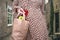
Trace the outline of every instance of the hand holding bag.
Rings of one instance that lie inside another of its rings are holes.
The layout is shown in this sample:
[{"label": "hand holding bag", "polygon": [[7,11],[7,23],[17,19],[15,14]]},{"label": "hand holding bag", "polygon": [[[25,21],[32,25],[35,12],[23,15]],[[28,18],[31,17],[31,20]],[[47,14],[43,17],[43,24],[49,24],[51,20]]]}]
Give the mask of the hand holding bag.
[{"label": "hand holding bag", "polygon": [[[27,34],[27,31],[28,31],[28,25],[29,25],[29,22],[25,20],[25,15],[24,12],[22,12],[20,11],[20,13],[22,13],[23,14],[23,19],[22,20],[20,20],[21,17],[17,19],[17,18],[14,19],[14,23],[13,23],[13,30],[12,30],[11,40],[25,40],[25,38]],[[23,11],[23,10],[22,10]],[[18,12],[19,12],[19,11]]]}]

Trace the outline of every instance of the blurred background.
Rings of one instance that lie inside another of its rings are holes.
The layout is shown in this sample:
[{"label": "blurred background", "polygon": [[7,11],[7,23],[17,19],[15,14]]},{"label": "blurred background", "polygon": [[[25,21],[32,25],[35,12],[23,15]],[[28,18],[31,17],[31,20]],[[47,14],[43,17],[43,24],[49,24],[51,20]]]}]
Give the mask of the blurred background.
[{"label": "blurred background", "polygon": [[[45,0],[44,11],[45,12],[44,15],[46,16],[46,20],[49,33],[49,40],[60,40],[60,0]],[[12,25],[13,19],[12,10],[12,6],[13,0],[0,0],[0,40],[11,40],[9,39],[11,35],[12,29],[13,23]]]}]

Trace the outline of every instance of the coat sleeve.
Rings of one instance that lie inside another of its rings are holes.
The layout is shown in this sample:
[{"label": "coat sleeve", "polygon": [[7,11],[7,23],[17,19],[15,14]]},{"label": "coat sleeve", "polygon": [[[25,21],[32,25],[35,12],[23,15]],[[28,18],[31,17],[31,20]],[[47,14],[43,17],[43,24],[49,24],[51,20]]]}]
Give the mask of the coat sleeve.
[{"label": "coat sleeve", "polygon": [[18,6],[19,2],[18,0],[14,0],[13,3],[13,12],[15,12],[15,7]]},{"label": "coat sleeve", "polygon": [[19,1],[18,0],[14,0],[13,3],[13,7],[16,6],[18,6]]},{"label": "coat sleeve", "polygon": [[16,5],[17,7],[19,3],[19,1],[18,0],[14,0],[12,6],[12,13],[14,18],[15,18],[17,14],[16,10],[17,11]]}]

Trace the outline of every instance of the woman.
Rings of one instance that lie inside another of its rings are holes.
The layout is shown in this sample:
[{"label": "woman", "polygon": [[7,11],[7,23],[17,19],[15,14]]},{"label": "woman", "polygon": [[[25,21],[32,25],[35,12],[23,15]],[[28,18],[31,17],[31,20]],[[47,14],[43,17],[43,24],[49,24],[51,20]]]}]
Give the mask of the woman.
[{"label": "woman", "polygon": [[29,29],[27,35],[28,36],[24,39],[29,40],[48,40],[48,33],[47,29],[46,22],[44,15],[43,16],[44,12],[43,13],[44,9],[44,5],[43,1],[45,0],[14,0],[14,4],[13,2],[14,6],[13,4],[13,9],[15,9],[15,6],[19,6],[23,8],[23,9],[27,9],[28,11],[28,17],[27,15],[26,20],[30,21],[29,22]]}]

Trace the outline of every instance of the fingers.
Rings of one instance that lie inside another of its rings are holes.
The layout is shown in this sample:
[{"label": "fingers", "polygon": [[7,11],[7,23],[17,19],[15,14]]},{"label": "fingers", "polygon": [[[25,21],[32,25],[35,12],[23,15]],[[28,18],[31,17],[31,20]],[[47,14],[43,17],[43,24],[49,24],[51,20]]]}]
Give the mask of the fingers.
[{"label": "fingers", "polygon": [[16,18],[20,18],[19,17],[23,19],[24,21],[25,19],[25,13],[23,9],[21,8],[18,9],[18,13],[16,17]]},{"label": "fingers", "polygon": [[25,11],[23,14],[24,19],[25,21]]},{"label": "fingers", "polygon": [[[22,18],[22,20],[25,20],[25,11],[23,10],[23,8],[21,8],[20,6],[14,6],[15,9],[17,8],[17,10],[16,10],[17,12],[16,13],[18,14],[15,16],[15,18],[19,18],[19,17]],[[14,15],[14,14],[13,14]],[[22,15],[22,16],[21,15]],[[20,17],[21,16],[21,17]]]}]

